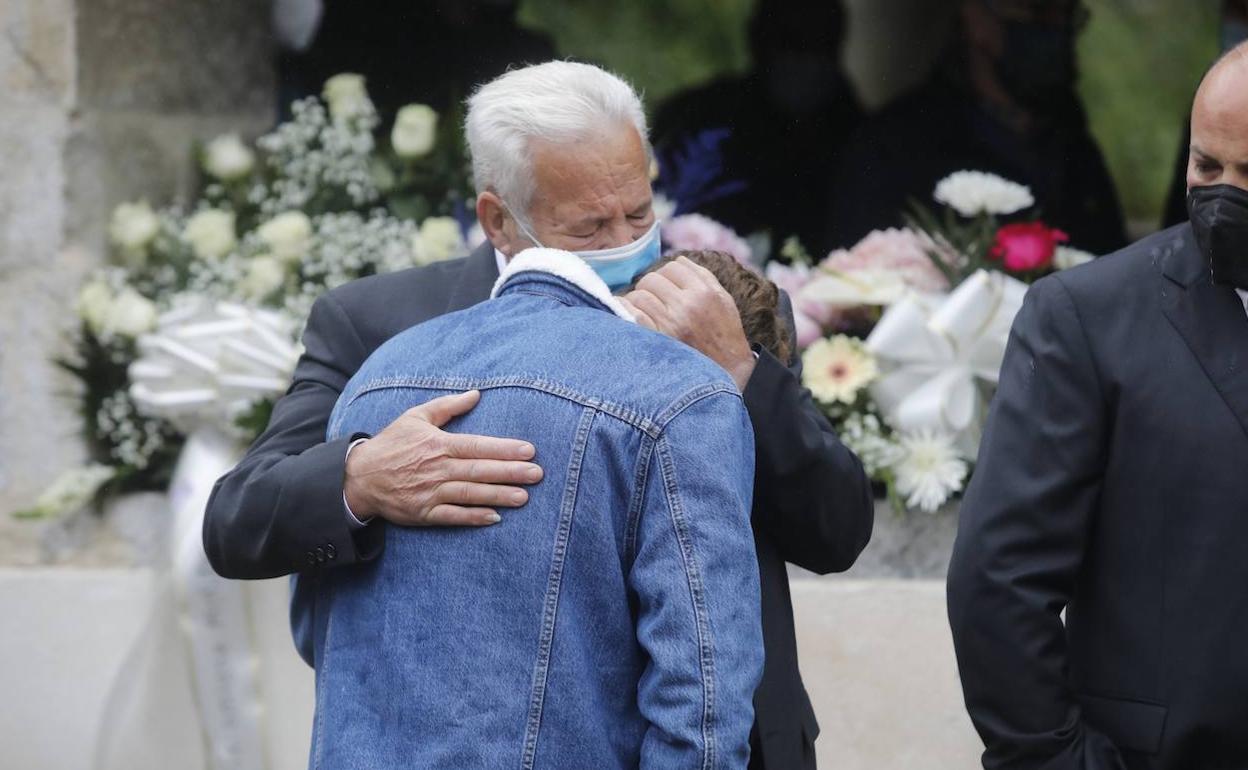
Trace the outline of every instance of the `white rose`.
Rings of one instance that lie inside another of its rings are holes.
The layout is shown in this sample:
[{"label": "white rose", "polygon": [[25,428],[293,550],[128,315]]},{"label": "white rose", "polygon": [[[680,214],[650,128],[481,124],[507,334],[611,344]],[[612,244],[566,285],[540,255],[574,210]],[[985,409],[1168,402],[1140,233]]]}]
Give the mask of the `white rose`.
[{"label": "white rose", "polygon": [[278,215],[260,226],[257,230],[258,237],[269,247],[272,255],[285,262],[292,263],[301,260],[311,248],[312,234],[312,223],[306,215],[298,211],[290,211]]},{"label": "white rose", "polygon": [[238,285],[239,292],[245,297],[254,301],[261,301],[282,287],[286,279],[286,265],[278,259],[268,255],[260,255],[250,261],[246,273]]},{"label": "white rose", "polygon": [[421,104],[413,104],[402,107],[398,112],[391,134],[391,143],[395,151],[400,157],[409,159],[421,157],[429,153],[435,145],[438,114],[431,107]]},{"label": "white rose", "polygon": [[103,326],[105,331],[128,337],[136,337],[155,328],[157,319],[157,312],[154,303],[127,286],[113,300]]},{"label": "white rose", "polygon": [[323,96],[329,108],[330,115],[335,122],[343,122],[355,117],[370,113],[374,109],[365,88],[365,79],[361,74],[343,73],[332,77],[324,83]]},{"label": "white rose", "polygon": [[953,208],[964,217],[975,217],[982,213],[997,215],[1008,215],[1032,207],[1035,202],[1031,192],[1027,187],[990,173],[975,171],[958,171],[942,179],[934,190],[933,196],[936,201]]},{"label": "white rose", "polygon": [[205,172],[222,181],[232,181],[246,176],[254,168],[255,154],[240,139],[237,134],[225,134],[214,139],[206,145],[203,158],[203,165]]},{"label": "white rose", "polygon": [[196,256],[203,260],[214,261],[223,257],[233,249],[237,242],[235,231],[235,216],[233,212],[215,209],[205,209],[194,214],[187,222],[183,231],[183,239],[190,244]]},{"label": "white rose", "polygon": [[424,220],[413,240],[413,248],[416,264],[423,265],[447,259],[461,252],[464,247],[463,233],[458,222],[452,217],[431,217]]},{"label": "white rose", "polygon": [[109,227],[109,233],[112,240],[116,245],[129,251],[139,251],[145,248],[155,237],[159,231],[159,220],[146,201],[135,203],[123,203],[114,210]]},{"label": "white rose", "polygon": [[113,294],[111,288],[103,281],[95,280],[83,287],[79,294],[76,307],[77,311],[91,332],[98,335],[103,331],[113,304]]}]

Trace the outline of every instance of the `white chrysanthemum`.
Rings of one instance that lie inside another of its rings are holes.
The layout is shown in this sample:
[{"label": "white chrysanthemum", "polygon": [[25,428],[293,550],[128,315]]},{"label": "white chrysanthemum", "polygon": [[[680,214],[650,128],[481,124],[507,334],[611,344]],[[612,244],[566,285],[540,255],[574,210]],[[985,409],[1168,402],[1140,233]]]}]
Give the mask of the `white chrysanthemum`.
[{"label": "white chrysanthemum", "polygon": [[406,105],[398,111],[391,134],[391,144],[398,156],[409,159],[421,157],[429,153],[435,145],[438,120],[438,113],[427,105],[419,104]]},{"label": "white chrysanthemum", "polygon": [[257,230],[258,237],[267,245],[274,256],[287,263],[298,262],[307,254],[311,246],[313,228],[310,219],[301,211],[289,211],[278,215],[260,226]]},{"label": "white chrysanthemum", "polygon": [[217,209],[204,209],[191,216],[187,221],[182,234],[183,239],[191,245],[193,251],[198,258],[206,260],[217,260],[229,253],[237,243],[235,228],[235,216],[233,212]]},{"label": "white chrysanthemum", "polygon": [[103,326],[105,332],[130,337],[135,337],[155,328],[158,315],[156,305],[131,288],[123,288],[113,300]]},{"label": "white chrysanthemum", "polygon": [[237,134],[225,134],[214,139],[205,146],[202,162],[204,170],[217,179],[224,181],[231,181],[244,177],[251,172],[255,162],[255,153],[243,143]]},{"label": "white chrysanthemum", "polygon": [[897,493],[902,496],[908,508],[916,508],[929,513],[935,512],[954,494],[961,491],[968,471],[968,466],[955,449],[952,437],[927,431],[903,435],[899,442],[901,453],[893,468]]},{"label": "white chrysanthemum", "polygon": [[92,332],[98,335],[102,331],[110,313],[113,301],[113,291],[106,281],[97,279],[90,282],[82,288],[79,294],[76,307],[77,311]]},{"label": "white chrysanthemum", "polygon": [[983,213],[998,215],[1008,215],[1032,207],[1035,202],[1029,188],[993,174],[976,171],[958,171],[938,182],[933,195],[936,201],[953,208],[962,216],[973,217]]},{"label": "white chrysanthemum", "polygon": [[1080,250],[1058,245],[1055,251],[1053,261],[1054,266],[1059,270],[1064,270],[1091,262],[1095,259],[1095,255]]},{"label": "white chrysanthemum", "polygon": [[453,217],[429,217],[422,222],[418,232],[413,238],[413,249],[417,265],[424,265],[450,258],[461,253],[465,245],[465,240],[459,223]]},{"label": "white chrysanthemum", "polygon": [[158,217],[145,201],[134,203],[124,203],[117,206],[112,215],[109,228],[109,233],[113,243],[124,249],[134,251],[140,250],[147,246],[159,232],[160,224]]},{"label": "white chrysanthemum", "polygon": [[328,79],[323,88],[323,96],[329,108],[331,118],[336,122],[344,122],[352,118],[370,115],[375,110],[366,91],[364,76],[358,74],[342,73]]},{"label": "white chrysanthemum", "polygon": [[849,404],[855,401],[859,392],[878,375],[875,359],[859,341],[843,335],[838,335],[829,339],[821,339],[810,345],[802,355],[803,367],[803,382],[818,400],[829,403],[838,402]]}]

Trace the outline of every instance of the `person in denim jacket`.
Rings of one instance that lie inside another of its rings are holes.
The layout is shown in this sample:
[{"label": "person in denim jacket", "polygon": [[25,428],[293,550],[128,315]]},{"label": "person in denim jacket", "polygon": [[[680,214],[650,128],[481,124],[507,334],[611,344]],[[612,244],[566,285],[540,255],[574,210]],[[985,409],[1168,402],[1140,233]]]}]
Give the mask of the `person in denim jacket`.
[{"label": "person in denim jacket", "polygon": [[[310,646],[318,678],[312,768],[503,767],[589,767],[744,768],[748,760],[753,695],[763,664],[757,564],[750,524],[754,454],[753,433],[740,393],[725,370],[690,347],[638,325],[587,264],[568,252],[533,248],[518,255],[501,274],[490,301],[413,327],[383,344],[351,379],[330,416],[328,438],[374,433],[405,411],[446,393],[480,390],[479,405],[450,428],[531,441],[547,472],[524,505],[495,527],[440,529],[386,526],[386,552],[373,562],[298,581],[298,591],[315,594],[298,641]],[[788,341],[775,311],[776,289],[752,275],[737,284],[755,292],[745,300],[770,311],[748,319],[746,332],[781,354]],[[693,255],[720,271],[745,271],[723,255]]]}]

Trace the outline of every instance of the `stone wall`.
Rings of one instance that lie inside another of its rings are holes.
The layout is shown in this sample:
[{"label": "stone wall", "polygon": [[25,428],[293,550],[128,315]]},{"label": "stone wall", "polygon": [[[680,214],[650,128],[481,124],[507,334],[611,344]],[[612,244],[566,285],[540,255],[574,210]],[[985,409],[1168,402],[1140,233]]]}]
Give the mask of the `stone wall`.
[{"label": "stone wall", "polygon": [[227,129],[256,134],[271,124],[275,111],[275,83],[267,3],[250,0],[217,0],[209,4],[182,0],[2,0],[0,8],[0,564],[37,561],[36,526],[12,521],[8,513],[29,503],[57,473],[84,460],[72,395],[73,382],[50,362],[74,322],[73,303],[81,277],[103,259],[108,213],[121,201],[145,196],[154,206],[170,202],[189,191],[195,177],[191,144]]}]

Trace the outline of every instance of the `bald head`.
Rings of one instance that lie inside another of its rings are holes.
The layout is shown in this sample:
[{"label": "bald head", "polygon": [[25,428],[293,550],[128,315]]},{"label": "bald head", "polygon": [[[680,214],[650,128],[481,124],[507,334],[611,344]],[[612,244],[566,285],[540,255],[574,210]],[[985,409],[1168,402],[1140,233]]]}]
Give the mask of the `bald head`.
[{"label": "bald head", "polygon": [[1188,187],[1229,184],[1248,190],[1248,41],[1230,50],[1209,70],[1198,89],[1193,106],[1191,130],[1192,139],[1187,176]]}]

